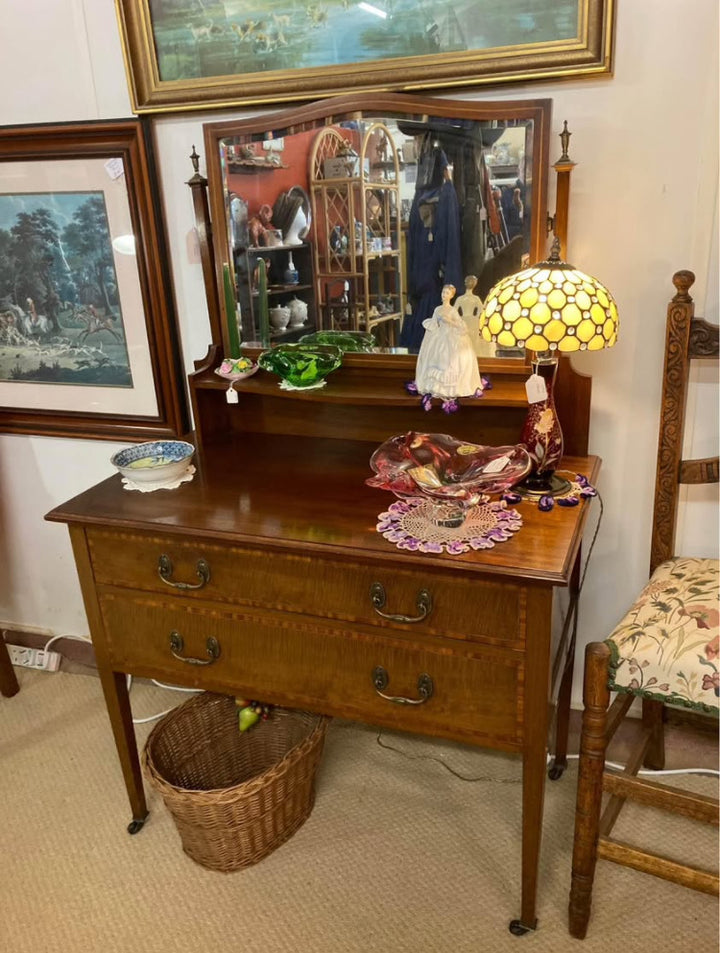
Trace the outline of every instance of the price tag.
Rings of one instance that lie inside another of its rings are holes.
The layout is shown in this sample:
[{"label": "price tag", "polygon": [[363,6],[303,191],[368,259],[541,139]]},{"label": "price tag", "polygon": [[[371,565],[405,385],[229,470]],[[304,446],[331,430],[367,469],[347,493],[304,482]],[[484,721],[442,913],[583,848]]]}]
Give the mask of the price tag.
[{"label": "price tag", "polygon": [[124,169],[123,160],[117,156],[107,161],[104,166],[105,169],[110,178],[114,180],[124,174]]},{"label": "price tag", "polygon": [[510,460],[509,456],[505,455],[490,461],[483,469],[483,473],[499,473],[506,467]]},{"label": "price tag", "polygon": [[547,399],[548,395],[547,389],[545,381],[540,375],[532,374],[526,382],[526,391],[528,402],[533,404]]},{"label": "price tag", "polygon": [[226,393],[226,400],[228,404],[237,404],[239,400],[238,394],[234,388],[231,384]]}]

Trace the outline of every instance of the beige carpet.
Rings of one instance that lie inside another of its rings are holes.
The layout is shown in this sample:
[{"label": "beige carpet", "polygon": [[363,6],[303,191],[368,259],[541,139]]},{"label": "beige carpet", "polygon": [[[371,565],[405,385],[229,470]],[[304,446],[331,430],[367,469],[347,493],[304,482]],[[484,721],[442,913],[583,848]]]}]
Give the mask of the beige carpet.
[{"label": "beige carpet", "polygon": [[[374,730],[345,724],[331,725],[319,780],[315,811],[294,837],[255,867],[227,875],[205,871],[184,855],[171,819],[154,792],[150,792],[151,815],[142,832],[133,838],[125,832],[129,811],[97,677],[20,670],[21,694],[0,701],[0,950],[4,953],[156,953],[237,951],[243,953],[357,953],[382,950],[402,953],[599,950],[618,947],[637,953],[718,949],[717,900],[607,863],[599,865],[594,914],[588,939],[581,944],[567,935],[566,920],[576,762],[561,781],[547,784],[538,932],[518,939],[507,933],[507,922],[519,913],[520,766],[518,759],[386,732],[381,739],[406,754],[379,747]],[[669,854],[689,850],[712,864],[717,856],[717,832],[696,823],[627,808],[621,834],[642,836],[653,830]],[[174,705],[184,697],[141,682],[131,690],[136,718]],[[484,779],[468,784],[429,758],[441,757],[461,773]],[[712,792],[716,782],[695,779],[694,787]],[[141,742],[152,726],[137,727]]]}]

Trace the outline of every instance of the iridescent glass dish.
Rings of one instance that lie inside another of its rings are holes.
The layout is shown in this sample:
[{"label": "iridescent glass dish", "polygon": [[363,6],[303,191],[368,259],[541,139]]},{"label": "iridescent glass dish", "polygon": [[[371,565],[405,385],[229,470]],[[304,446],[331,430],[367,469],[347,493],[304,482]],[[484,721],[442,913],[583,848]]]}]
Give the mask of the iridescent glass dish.
[{"label": "iridescent glass dish", "polygon": [[376,475],[365,480],[368,485],[391,491],[400,499],[425,497],[439,504],[455,503],[456,506],[446,525],[459,525],[464,518],[464,512],[470,507],[485,500],[486,495],[503,492],[518,484],[531,470],[532,462],[527,450],[521,445],[491,447],[470,443],[445,434],[432,434],[409,432],[391,437],[376,449],[370,459],[370,466]]},{"label": "iridescent glass dish", "polygon": [[337,347],[320,344],[288,343],[276,346],[260,355],[257,361],[260,367],[275,374],[281,378],[280,387],[284,389],[305,390],[324,386],[326,376],[342,364],[342,351]]},{"label": "iridescent glass dish", "polygon": [[343,352],[370,352],[377,346],[374,336],[368,332],[321,330],[303,336],[298,343],[323,344],[339,347]]}]

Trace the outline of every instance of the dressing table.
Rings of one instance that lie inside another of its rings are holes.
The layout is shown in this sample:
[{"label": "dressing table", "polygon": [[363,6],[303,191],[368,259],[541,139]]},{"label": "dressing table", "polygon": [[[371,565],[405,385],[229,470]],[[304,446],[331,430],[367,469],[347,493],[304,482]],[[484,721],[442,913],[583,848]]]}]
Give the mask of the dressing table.
[{"label": "dressing table", "polygon": [[[343,113],[352,125],[363,114],[357,99],[346,98],[273,115],[273,134],[266,119],[205,125],[209,182],[197,173],[191,179],[211,327],[211,347],[189,379],[197,450],[195,478],[171,491],[127,492],[117,474],[55,509],[46,517],[69,527],[100,676],[132,812],[131,834],[141,830],[147,812],[125,675],[136,675],[513,753],[523,759],[520,912],[509,928],[518,935],[536,927],[536,901],[548,739],[554,727],[552,779],[560,778],[565,766],[583,537],[591,503],[544,512],[527,500],[518,505],[524,524],[512,538],[487,549],[455,555],[422,553],[398,548],[376,531],[377,517],[392,502],[390,495],[366,485],[372,451],[391,435],[411,431],[447,433],[464,440],[494,446],[516,444],[527,410],[525,360],[480,359],[480,371],[493,382],[481,398],[462,399],[457,414],[426,413],[404,385],[414,378],[415,358],[406,354],[348,354],[321,390],[281,391],[276,378],[262,370],[235,385],[237,402],[227,401],[228,384],[214,373],[229,350],[227,313],[235,304],[225,291],[244,276],[234,270],[233,244],[211,238],[231,233],[225,218],[231,190],[222,177],[228,145],[255,143],[267,135],[289,146],[289,136],[320,130]],[[396,123],[444,137],[461,154],[477,157],[482,137],[502,123],[523,129],[528,223],[526,253],[537,261],[545,238],[549,100],[495,103],[452,102],[378,94],[372,107]],[[562,358],[554,395],[565,436],[564,469],[596,483],[601,461],[587,453],[591,382]],[[556,217],[565,241],[567,193]],[[453,139],[471,137],[461,149]]]},{"label": "dressing table", "polygon": [[[370,453],[389,433],[433,428],[492,445],[514,442],[525,414],[524,367],[494,362],[493,389],[433,424],[403,387],[412,360],[351,355],[323,389],[302,394],[281,391],[272,375],[261,372],[238,385],[238,404],[225,402],[226,383],[213,374],[221,355],[213,347],[190,380],[198,450],[195,479],[171,491],[127,492],[117,474],[53,510],[47,518],[68,524],[102,684],[132,812],[131,833],[141,829],[147,811],[125,677],[127,673],[195,688],[259,698],[268,702],[515,753],[523,758],[522,877],[520,913],[513,932],[534,928],[547,743],[555,700],[561,696],[555,774],[564,766],[573,654],[572,608],[560,632],[553,624],[553,607],[562,589],[577,594],[581,544],[589,503],[542,513],[531,503],[518,504],[525,524],[510,540],[491,549],[454,556],[401,551],[376,532],[377,515],[388,506],[390,495],[365,485]],[[566,469],[596,481],[600,461],[586,454],[590,383],[563,360],[556,400],[566,426]]]}]

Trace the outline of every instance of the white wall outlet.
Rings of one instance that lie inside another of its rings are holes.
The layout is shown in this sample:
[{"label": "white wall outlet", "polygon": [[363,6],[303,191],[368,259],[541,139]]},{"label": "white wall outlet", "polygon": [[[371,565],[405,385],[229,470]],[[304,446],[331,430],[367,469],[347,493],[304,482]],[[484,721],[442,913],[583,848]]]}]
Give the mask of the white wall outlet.
[{"label": "white wall outlet", "polygon": [[56,671],[60,668],[61,657],[59,653],[10,644],[6,644],[12,664],[18,666],[47,671]]}]

